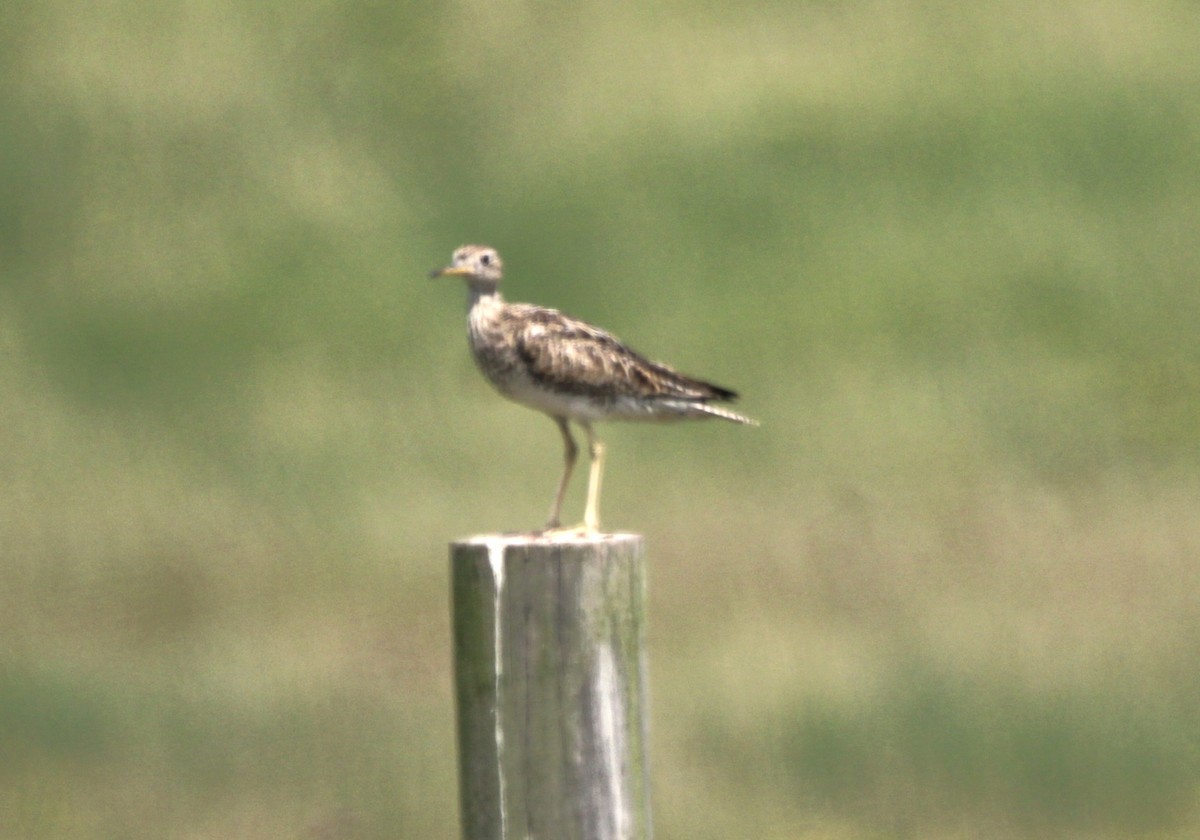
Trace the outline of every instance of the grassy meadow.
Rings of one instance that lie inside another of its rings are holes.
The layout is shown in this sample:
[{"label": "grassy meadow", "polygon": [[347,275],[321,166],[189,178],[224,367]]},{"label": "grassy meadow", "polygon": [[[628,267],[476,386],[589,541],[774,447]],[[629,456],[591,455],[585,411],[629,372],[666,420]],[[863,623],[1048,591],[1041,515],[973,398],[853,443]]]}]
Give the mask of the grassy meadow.
[{"label": "grassy meadow", "polygon": [[[540,525],[560,467],[560,441],[550,421],[496,398],[474,370],[465,346],[462,285],[425,279],[462,242],[492,243],[505,255],[508,298],[548,304],[608,327],[646,354],[737,389],[761,425],[606,426],[605,526],[648,536],[652,786],[656,837],[697,839],[1195,838],[1200,822],[1200,10],[1184,1],[642,4],[168,2],[161,4],[11,0],[0,15],[0,744],[0,836],[7,838],[302,838],[458,838],[446,544],[460,535]],[[581,512],[582,480],[567,505]]]}]

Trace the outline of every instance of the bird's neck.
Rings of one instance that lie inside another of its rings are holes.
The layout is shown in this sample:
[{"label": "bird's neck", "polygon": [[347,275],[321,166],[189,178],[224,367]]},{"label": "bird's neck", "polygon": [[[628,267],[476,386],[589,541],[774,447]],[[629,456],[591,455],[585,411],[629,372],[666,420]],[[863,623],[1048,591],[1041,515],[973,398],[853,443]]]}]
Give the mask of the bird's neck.
[{"label": "bird's neck", "polygon": [[468,288],[468,311],[473,312],[483,309],[499,308],[504,302],[497,285],[470,284]]}]

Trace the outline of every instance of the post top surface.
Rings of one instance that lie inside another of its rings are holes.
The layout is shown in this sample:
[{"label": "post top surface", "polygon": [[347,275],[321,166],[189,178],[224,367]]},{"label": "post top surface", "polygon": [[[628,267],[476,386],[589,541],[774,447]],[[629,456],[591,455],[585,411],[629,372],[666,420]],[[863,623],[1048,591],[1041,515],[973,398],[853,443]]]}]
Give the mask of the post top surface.
[{"label": "post top surface", "polygon": [[554,532],[523,532],[480,534],[453,540],[454,545],[501,547],[525,545],[572,545],[617,544],[629,542],[639,542],[644,539],[643,535],[629,532],[603,533],[585,533],[573,531],[558,531]]}]

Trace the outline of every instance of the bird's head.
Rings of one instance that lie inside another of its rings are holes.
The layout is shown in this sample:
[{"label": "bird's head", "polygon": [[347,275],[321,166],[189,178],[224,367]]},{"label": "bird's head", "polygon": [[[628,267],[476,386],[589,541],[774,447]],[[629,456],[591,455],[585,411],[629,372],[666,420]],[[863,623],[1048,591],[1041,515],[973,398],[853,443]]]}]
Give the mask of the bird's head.
[{"label": "bird's head", "polygon": [[430,274],[431,278],[451,276],[462,276],[472,285],[497,287],[502,279],[502,261],[496,250],[488,246],[476,245],[464,245],[454,251],[451,263],[448,267],[433,270]]}]

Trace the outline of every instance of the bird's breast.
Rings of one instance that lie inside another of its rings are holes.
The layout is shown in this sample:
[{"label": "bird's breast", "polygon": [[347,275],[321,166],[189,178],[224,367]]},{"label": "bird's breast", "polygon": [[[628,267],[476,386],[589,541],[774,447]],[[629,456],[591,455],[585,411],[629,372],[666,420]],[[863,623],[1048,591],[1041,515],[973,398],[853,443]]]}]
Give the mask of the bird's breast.
[{"label": "bird's breast", "polygon": [[521,366],[517,351],[517,337],[511,330],[505,329],[504,321],[494,317],[489,317],[491,313],[474,308],[471,312],[468,321],[468,334],[471,351],[477,365],[487,378],[501,388],[501,383],[517,373]]}]

